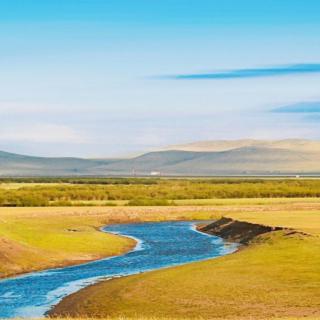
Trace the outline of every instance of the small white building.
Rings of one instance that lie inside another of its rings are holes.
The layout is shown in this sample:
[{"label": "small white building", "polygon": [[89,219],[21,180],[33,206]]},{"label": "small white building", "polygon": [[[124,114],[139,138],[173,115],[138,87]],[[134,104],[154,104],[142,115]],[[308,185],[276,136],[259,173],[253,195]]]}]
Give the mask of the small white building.
[{"label": "small white building", "polygon": [[150,174],[150,176],[161,176],[161,172],[159,171],[151,171]]}]

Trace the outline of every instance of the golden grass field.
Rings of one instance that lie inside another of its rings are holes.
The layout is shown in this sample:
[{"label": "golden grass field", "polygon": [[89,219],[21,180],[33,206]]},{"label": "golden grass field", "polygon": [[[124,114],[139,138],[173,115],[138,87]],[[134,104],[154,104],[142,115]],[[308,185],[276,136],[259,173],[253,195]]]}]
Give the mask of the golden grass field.
[{"label": "golden grass field", "polygon": [[[302,204],[316,205],[318,204],[320,209],[320,198],[244,198],[240,199],[193,199],[171,200],[171,202],[176,206],[234,206],[259,205],[277,205],[275,204],[284,205],[304,205]],[[96,206],[103,206],[107,203],[111,205],[118,206],[126,206],[129,202],[129,200],[92,200],[90,201],[72,201],[72,204],[76,205],[79,204],[83,205],[84,204]]]},{"label": "golden grass field", "polygon": [[135,246],[132,240],[99,232],[99,227],[110,223],[125,222],[201,219],[206,220],[226,216],[241,220],[269,225],[293,228],[311,235],[295,234],[284,236],[282,231],[258,239],[248,247],[232,255],[216,259],[109,281],[87,288],[64,300],[60,309],[62,315],[116,319],[199,319],[299,319],[303,317],[309,319],[320,319],[320,201],[316,199],[234,199],[230,200],[200,200],[192,205],[187,200],[179,206],[167,207],[120,207],[0,208],[0,271],[3,277],[24,272],[77,263],[121,253]]},{"label": "golden grass field", "polygon": [[42,186],[58,186],[65,185],[72,186],[72,184],[64,183],[58,182],[60,183],[51,183],[53,182],[47,183],[42,183],[18,182],[13,182],[7,183],[9,182],[2,182],[4,183],[0,183],[0,188],[2,189],[11,190],[15,190],[27,187],[29,188],[33,187]]},{"label": "golden grass field", "polygon": [[85,289],[65,299],[56,310],[60,315],[91,316],[101,317],[110,316],[129,316],[137,315],[147,317],[155,317],[200,318],[209,319],[219,318],[228,319],[262,319],[278,317],[320,317],[320,266],[320,240],[296,235],[284,237],[282,232],[277,232],[271,236],[259,237],[260,241],[237,253],[226,257],[148,273],[107,281]]},{"label": "golden grass field", "polygon": [[279,231],[259,237],[252,244],[236,253],[225,257],[147,273],[106,281],[87,288],[65,299],[55,310],[58,315],[64,315],[100,317],[162,317],[216,319],[246,319],[301,318],[316,319],[320,317],[320,210],[308,205],[303,211],[300,206],[289,211],[284,211],[283,205],[270,207],[262,206],[236,210],[232,207],[224,208],[223,213],[231,218],[252,222],[297,229],[304,233],[290,233]]},{"label": "golden grass field", "polygon": [[[305,221],[312,229],[317,224],[309,222],[313,219],[317,220],[317,214],[307,214],[320,211],[320,199],[281,199],[219,199],[197,200],[181,200],[181,206],[167,207],[69,207],[7,208],[0,208],[0,277],[4,277],[25,272],[79,263],[121,253],[131,248],[135,244],[130,240],[99,232],[99,227],[114,222],[131,222],[148,221],[214,219],[222,215],[226,216],[230,214],[241,219],[245,219],[255,222],[260,222],[259,217],[265,220],[269,224],[282,224],[281,218],[286,224],[290,221],[291,227],[296,228]],[[300,212],[300,216],[295,221],[295,216],[288,212]],[[301,219],[301,215],[307,215],[306,219]],[[286,216],[290,214],[290,219]],[[276,220],[271,219],[275,216]]]}]

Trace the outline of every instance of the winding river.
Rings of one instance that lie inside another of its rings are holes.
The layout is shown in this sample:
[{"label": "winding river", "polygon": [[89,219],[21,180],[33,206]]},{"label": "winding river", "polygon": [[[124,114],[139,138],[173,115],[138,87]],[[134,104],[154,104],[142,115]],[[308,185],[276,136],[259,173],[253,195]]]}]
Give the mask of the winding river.
[{"label": "winding river", "polygon": [[128,236],[137,240],[137,245],[134,250],[123,255],[104,259],[80,265],[31,273],[21,276],[0,281],[0,318],[25,317],[41,317],[64,297],[100,280],[143,272],[186,263],[203,260],[228,254],[234,252],[238,246],[234,244],[227,244],[221,238],[204,234],[195,230],[195,222],[186,222],[167,222],[111,225],[103,228],[103,231]]}]

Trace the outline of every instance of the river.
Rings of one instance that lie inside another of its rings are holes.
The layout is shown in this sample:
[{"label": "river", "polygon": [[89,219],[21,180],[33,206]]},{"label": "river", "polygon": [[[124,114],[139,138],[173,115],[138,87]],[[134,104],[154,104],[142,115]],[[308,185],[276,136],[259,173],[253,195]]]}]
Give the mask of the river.
[{"label": "river", "polygon": [[60,268],[30,273],[20,276],[0,281],[0,318],[27,317],[41,317],[63,298],[89,285],[105,279],[139,273],[158,269],[221,256],[234,252],[237,248],[237,244],[228,244],[218,237],[212,236],[196,231],[195,226],[197,221],[189,222],[173,222],[141,223],[133,224],[117,224],[108,226],[102,229],[103,231],[122,235],[134,238],[137,242],[135,249],[123,255],[104,259],[71,267]]}]

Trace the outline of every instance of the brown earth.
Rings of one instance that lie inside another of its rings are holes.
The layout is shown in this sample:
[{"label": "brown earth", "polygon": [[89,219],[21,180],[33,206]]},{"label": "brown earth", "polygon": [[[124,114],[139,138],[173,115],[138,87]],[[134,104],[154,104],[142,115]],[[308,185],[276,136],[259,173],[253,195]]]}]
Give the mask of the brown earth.
[{"label": "brown earth", "polygon": [[285,228],[277,227],[273,227],[257,224],[241,221],[234,220],[230,218],[224,217],[210,224],[203,227],[197,229],[203,232],[221,237],[226,240],[233,242],[237,242],[243,244],[247,244],[253,239],[258,236],[269,232],[282,230]]}]

